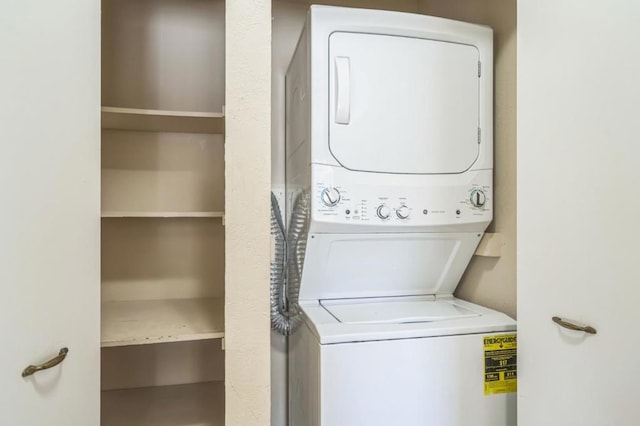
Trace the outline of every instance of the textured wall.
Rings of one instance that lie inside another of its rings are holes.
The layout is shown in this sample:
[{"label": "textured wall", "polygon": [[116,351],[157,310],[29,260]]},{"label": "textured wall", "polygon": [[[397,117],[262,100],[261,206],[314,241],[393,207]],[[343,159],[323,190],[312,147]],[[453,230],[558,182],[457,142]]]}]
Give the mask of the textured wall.
[{"label": "textured wall", "polygon": [[226,359],[225,366],[226,386],[226,426],[257,426],[270,424],[270,355],[269,278],[270,231],[269,224],[270,149],[271,26],[271,0],[234,0],[226,3],[226,125],[225,146],[226,176],[226,230],[225,329]]},{"label": "textured wall", "polygon": [[458,297],[504,312],[514,317],[516,312],[516,61],[516,0],[421,0],[420,13],[488,25],[494,29],[494,179],[495,191],[494,220],[488,232],[498,232],[502,234],[504,244],[501,258],[474,257],[465,274],[456,292]]}]

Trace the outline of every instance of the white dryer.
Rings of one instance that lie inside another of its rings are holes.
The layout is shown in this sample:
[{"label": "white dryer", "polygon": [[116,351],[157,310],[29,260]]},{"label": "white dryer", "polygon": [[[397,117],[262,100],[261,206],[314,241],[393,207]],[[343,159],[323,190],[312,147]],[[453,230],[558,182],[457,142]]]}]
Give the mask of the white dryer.
[{"label": "white dryer", "polygon": [[290,339],[289,396],[290,426],[385,426],[391,424],[407,426],[515,426],[516,322],[504,314],[454,298],[453,293],[493,215],[492,29],[482,26],[413,14],[312,5],[286,77],[286,170],[288,229],[288,297],[291,311],[300,320]]}]

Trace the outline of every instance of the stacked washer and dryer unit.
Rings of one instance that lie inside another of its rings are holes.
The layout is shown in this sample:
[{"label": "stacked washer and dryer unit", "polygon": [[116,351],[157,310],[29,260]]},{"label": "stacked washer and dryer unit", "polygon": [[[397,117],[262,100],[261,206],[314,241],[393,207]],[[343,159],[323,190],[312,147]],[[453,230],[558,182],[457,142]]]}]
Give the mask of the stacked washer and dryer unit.
[{"label": "stacked washer and dryer unit", "polygon": [[454,298],[453,293],[493,215],[493,116],[493,41],[490,27],[406,13],[321,6],[312,6],[286,76],[286,173],[287,211],[294,229],[289,229],[289,304],[300,320],[289,342],[289,422],[291,426],[499,426],[516,425],[515,393],[485,394],[486,338],[516,331],[516,323],[504,314]]}]

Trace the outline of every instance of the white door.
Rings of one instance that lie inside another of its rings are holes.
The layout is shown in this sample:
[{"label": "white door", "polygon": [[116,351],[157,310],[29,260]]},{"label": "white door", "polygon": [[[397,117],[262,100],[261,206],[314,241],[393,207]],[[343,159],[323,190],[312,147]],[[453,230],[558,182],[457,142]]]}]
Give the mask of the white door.
[{"label": "white door", "polygon": [[[479,154],[478,134],[479,128],[479,80],[478,65],[480,58],[478,49],[471,45],[415,38],[370,34],[335,32],[330,37],[329,143],[332,154],[344,167],[355,170],[396,173],[461,173],[473,165]],[[376,144],[377,149],[371,149],[373,140],[382,140],[385,144]]]},{"label": "white door", "polygon": [[[640,314],[637,309],[640,288],[640,2],[625,0],[519,0],[518,8],[518,308],[519,426],[637,426],[640,421]],[[552,321],[554,316],[581,326],[592,326],[598,334],[570,330]]]},{"label": "white door", "polygon": [[[0,425],[31,426],[99,426],[99,228],[99,173],[100,3],[96,0],[21,0],[4,2],[0,14],[0,280]],[[24,378],[20,375],[28,365],[42,363],[59,355],[62,348],[69,348],[65,360],[56,366]]]}]

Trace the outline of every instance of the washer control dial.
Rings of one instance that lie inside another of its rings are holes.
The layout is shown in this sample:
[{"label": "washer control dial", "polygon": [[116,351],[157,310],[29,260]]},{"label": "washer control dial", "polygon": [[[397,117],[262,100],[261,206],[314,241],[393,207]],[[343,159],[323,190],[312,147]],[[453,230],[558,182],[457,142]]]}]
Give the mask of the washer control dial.
[{"label": "washer control dial", "polygon": [[486,201],[486,195],[484,191],[479,189],[476,189],[471,192],[470,199],[471,203],[476,207],[482,207],[485,205]]},{"label": "washer control dial", "polygon": [[328,207],[335,207],[340,201],[341,197],[340,193],[335,187],[329,187],[322,190],[321,195],[321,200],[324,205]]},{"label": "washer control dial", "polygon": [[396,213],[399,219],[407,219],[409,216],[410,212],[409,208],[405,205],[403,205],[396,209]]},{"label": "washer control dial", "polygon": [[387,206],[383,204],[377,208],[377,216],[381,219],[385,220],[389,218],[391,214],[391,209]]}]

